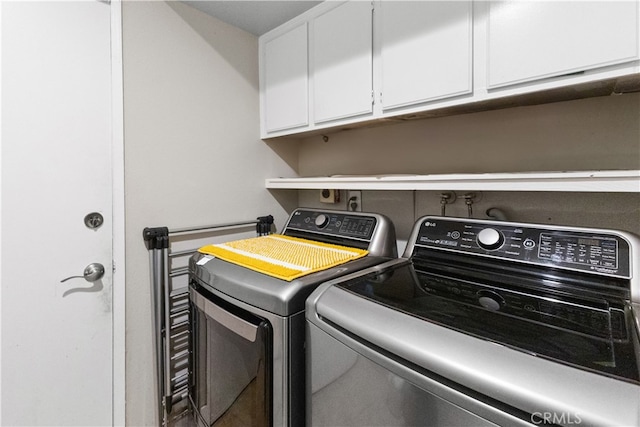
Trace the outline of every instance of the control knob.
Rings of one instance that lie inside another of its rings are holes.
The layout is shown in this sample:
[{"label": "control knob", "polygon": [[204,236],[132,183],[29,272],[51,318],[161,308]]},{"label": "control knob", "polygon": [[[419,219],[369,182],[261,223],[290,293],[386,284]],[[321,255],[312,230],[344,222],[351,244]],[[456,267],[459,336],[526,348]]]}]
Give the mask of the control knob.
[{"label": "control knob", "polygon": [[480,247],[487,250],[491,250],[498,249],[503,244],[504,240],[504,236],[498,230],[491,228],[486,228],[477,233],[477,242]]},{"label": "control knob", "polygon": [[316,217],[315,221],[315,225],[319,228],[323,228],[328,224],[329,220],[330,219],[326,216],[328,215],[320,214]]}]

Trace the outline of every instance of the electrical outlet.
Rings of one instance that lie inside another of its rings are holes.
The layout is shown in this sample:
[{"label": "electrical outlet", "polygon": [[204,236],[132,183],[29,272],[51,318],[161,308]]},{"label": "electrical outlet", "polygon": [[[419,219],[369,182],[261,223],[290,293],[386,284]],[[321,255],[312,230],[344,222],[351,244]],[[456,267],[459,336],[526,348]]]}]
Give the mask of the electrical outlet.
[{"label": "electrical outlet", "polygon": [[349,190],[347,193],[347,210],[349,211],[362,212],[362,192],[359,190]]},{"label": "electrical outlet", "polygon": [[325,203],[332,204],[336,203],[340,201],[340,194],[339,190],[326,189],[322,189],[320,192],[320,202]]}]

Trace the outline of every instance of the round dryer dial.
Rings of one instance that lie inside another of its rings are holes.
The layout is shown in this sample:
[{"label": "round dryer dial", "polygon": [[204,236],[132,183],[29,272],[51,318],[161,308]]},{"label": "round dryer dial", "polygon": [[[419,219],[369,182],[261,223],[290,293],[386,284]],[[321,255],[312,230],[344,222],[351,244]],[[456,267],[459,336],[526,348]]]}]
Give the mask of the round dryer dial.
[{"label": "round dryer dial", "polygon": [[320,214],[316,217],[315,221],[315,225],[319,228],[323,228],[329,223],[329,219],[327,215],[323,214]]}]

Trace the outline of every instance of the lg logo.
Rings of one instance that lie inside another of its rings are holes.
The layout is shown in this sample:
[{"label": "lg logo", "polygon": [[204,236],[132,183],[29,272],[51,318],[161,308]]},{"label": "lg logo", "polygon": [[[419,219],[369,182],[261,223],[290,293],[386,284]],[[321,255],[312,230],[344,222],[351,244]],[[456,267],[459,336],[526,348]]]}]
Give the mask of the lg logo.
[{"label": "lg logo", "polygon": [[431,223],[433,222],[426,221],[424,224],[424,226],[429,227],[435,227],[436,225],[436,223]]}]

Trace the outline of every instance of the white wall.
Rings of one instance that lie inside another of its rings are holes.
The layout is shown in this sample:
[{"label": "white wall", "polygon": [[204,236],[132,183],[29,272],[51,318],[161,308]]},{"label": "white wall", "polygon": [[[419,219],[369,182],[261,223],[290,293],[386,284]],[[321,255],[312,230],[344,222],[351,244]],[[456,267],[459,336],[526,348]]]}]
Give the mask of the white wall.
[{"label": "white wall", "polygon": [[124,2],[123,13],[126,205],[127,323],[127,426],[158,425],[154,383],[151,303],[148,253],[142,239],[142,228],[149,226],[166,226],[173,228],[220,223],[254,218],[259,215],[274,214],[278,228],[282,227],[288,211],[296,205],[296,194],[281,194],[278,201],[264,187],[264,178],[275,176],[290,176],[295,173],[285,159],[296,167],[296,144],[265,144],[259,140],[258,66],[258,43],[256,37],[178,2]]}]

